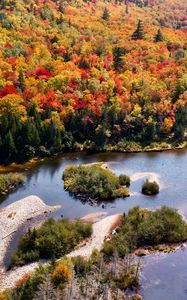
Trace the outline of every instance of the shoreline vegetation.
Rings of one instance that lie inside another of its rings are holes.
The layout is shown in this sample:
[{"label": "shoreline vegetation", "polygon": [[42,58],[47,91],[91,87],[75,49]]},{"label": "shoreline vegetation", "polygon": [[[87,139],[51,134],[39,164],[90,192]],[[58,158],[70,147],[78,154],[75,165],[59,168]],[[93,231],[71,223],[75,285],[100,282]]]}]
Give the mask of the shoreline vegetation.
[{"label": "shoreline vegetation", "polygon": [[90,202],[90,203],[111,200],[122,197],[129,197],[129,191],[127,187],[130,185],[130,178],[122,173],[119,177],[113,173],[102,163],[92,163],[92,164],[73,166],[67,166],[63,173],[64,186],[65,190],[69,191],[72,195],[78,198],[83,201]]},{"label": "shoreline vegetation", "polygon": [[26,179],[24,175],[17,173],[9,173],[5,174],[0,174],[0,196],[3,196],[13,191],[23,184],[24,183]]},{"label": "shoreline vegetation", "polygon": [[[157,152],[172,151],[185,150],[187,147],[187,142],[186,140],[176,145],[175,145],[167,143],[155,143],[151,144],[148,146],[141,146],[140,144],[134,143],[133,142],[134,146],[132,148],[130,147],[126,148],[122,147],[108,145],[105,149],[96,150],[98,149],[93,150],[85,148],[81,148],[81,147],[73,150],[72,153],[81,152],[88,152],[86,151],[93,153],[107,152],[122,153],[136,153]],[[59,152],[55,154],[51,154],[50,156],[40,157],[35,157],[26,161],[27,162],[17,163],[19,162],[14,162],[10,164],[0,165],[0,173],[15,172],[15,171],[20,172],[30,169],[41,162],[50,159],[52,159],[58,156],[65,154],[71,153],[71,151],[66,151],[68,152]]]},{"label": "shoreline vegetation", "polygon": [[[84,224],[93,224],[93,233],[91,238],[84,241],[80,243],[79,247],[74,250],[74,251],[68,255],[73,257],[75,253],[85,247],[87,247],[87,251],[90,248],[89,255],[86,254],[87,257],[91,255],[91,249],[96,246],[102,247],[103,241],[112,231],[115,227],[119,225],[121,219],[121,215],[107,216],[102,213],[96,213],[90,215],[90,214],[86,216],[81,219]],[[47,260],[32,263],[19,267],[17,267],[7,271],[5,271],[5,268],[1,269],[0,286],[0,291],[8,288],[12,288],[16,283],[20,279],[25,276],[24,275],[32,272],[40,266],[40,264],[44,266],[50,262]],[[21,205],[23,205],[22,201],[19,206],[19,209],[21,209]],[[7,242],[4,246],[8,247]],[[34,228],[35,224],[30,228]],[[91,248],[89,246],[89,243],[91,243]],[[10,207],[8,205],[7,209]]]}]

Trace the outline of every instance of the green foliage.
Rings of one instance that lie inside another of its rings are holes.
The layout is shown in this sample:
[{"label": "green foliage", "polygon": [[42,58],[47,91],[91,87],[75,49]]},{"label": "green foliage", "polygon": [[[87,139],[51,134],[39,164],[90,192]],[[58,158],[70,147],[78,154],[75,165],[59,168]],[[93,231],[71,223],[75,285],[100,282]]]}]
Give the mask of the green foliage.
[{"label": "green foliage", "polygon": [[80,277],[85,276],[87,272],[91,269],[91,265],[90,261],[89,261],[85,259],[81,256],[77,256],[72,259],[73,260],[74,270],[76,275]]},{"label": "green foliage", "polygon": [[6,174],[0,174],[0,195],[2,195],[7,194],[7,193],[12,191],[22,184],[23,184],[24,180],[25,182],[25,177],[21,174],[17,173],[10,173]]},{"label": "green foliage", "polygon": [[159,185],[158,183],[154,181],[155,182],[149,182],[151,181],[147,180],[143,183],[142,189],[142,193],[146,195],[155,195],[159,193]]},{"label": "green foliage", "polygon": [[120,185],[124,186],[124,185],[128,187],[130,186],[130,177],[124,174],[121,174],[119,177],[119,179]]},{"label": "green foliage", "polygon": [[174,209],[166,207],[162,207],[162,208],[152,212],[138,207],[135,207],[129,211],[128,215],[123,217],[123,221],[122,224],[118,230],[118,234],[112,237],[111,241],[105,243],[103,250],[104,256],[110,258],[116,250],[120,256],[122,256],[139,247],[156,245],[164,243],[174,243],[183,242],[187,240],[187,225],[180,214]]},{"label": "green foliage", "polygon": [[99,201],[104,200],[114,199],[120,197],[125,197],[129,195],[127,188],[123,187],[120,183],[119,178],[109,170],[105,168],[102,164],[92,164],[90,165],[70,166],[66,168],[63,174],[64,184],[65,189],[77,196],[83,196],[90,197]]},{"label": "green foliage", "polygon": [[102,18],[104,19],[102,20],[108,21],[110,17],[110,16],[109,12],[107,8],[105,8],[103,14]]},{"label": "green foliage", "polygon": [[163,34],[162,33],[160,29],[158,29],[157,33],[154,38],[154,41],[157,42],[163,42],[164,40]]},{"label": "green foliage", "polygon": [[13,254],[12,259],[12,265],[22,265],[29,262],[38,260],[40,258],[50,259],[55,258],[59,258],[73,250],[77,244],[78,244],[83,240],[88,237],[92,234],[92,228],[90,224],[84,224],[79,220],[71,222],[65,219],[58,221],[53,220],[55,219],[48,219],[39,229],[29,230],[21,239],[18,246],[18,250]]},{"label": "green foliage", "polygon": [[48,272],[47,268],[40,266],[41,267],[37,268],[35,272],[31,274],[27,274],[25,275],[16,283],[16,287],[9,292],[10,296],[8,299],[19,300],[33,300],[34,298],[35,293],[38,291],[39,287],[40,284],[44,282],[49,271]]}]

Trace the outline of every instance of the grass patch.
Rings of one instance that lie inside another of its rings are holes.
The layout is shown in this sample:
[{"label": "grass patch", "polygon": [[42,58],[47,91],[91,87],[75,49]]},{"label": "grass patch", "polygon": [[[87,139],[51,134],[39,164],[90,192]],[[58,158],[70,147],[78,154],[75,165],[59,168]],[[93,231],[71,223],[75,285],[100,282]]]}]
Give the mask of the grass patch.
[{"label": "grass patch", "polygon": [[19,186],[22,185],[25,180],[25,178],[22,174],[16,173],[9,173],[7,174],[0,174],[0,195],[4,195],[14,190]]}]

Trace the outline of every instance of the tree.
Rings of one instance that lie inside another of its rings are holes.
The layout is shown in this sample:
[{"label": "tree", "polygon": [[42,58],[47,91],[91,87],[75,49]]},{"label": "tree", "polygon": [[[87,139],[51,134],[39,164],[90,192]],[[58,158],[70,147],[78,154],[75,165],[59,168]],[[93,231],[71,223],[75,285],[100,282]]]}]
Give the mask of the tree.
[{"label": "tree", "polygon": [[102,17],[103,20],[108,21],[110,17],[109,10],[105,7]]},{"label": "tree", "polygon": [[70,280],[71,276],[71,272],[69,268],[63,263],[59,263],[52,274],[52,280],[53,284],[57,287],[59,287],[63,289],[64,288],[66,283]]},{"label": "tree", "polygon": [[3,115],[9,115],[7,114],[17,115],[19,114],[24,115],[25,113],[25,108],[22,104],[23,102],[23,98],[20,96],[16,94],[9,94],[1,98],[0,105],[0,113]]},{"label": "tree", "polygon": [[15,159],[17,152],[17,151],[12,135],[13,134],[9,131],[5,137],[3,145],[3,150],[5,157],[5,161],[8,162],[9,162]]},{"label": "tree", "polygon": [[124,63],[122,56],[125,55],[125,49],[121,47],[115,47],[113,50],[113,54],[114,68],[115,70],[120,71],[122,70]]},{"label": "tree", "polygon": [[143,23],[140,19],[138,22],[137,28],[133,34],[132,37],[133,40],[140,40],[144,39],[144,32]]},{"label": "tree", "polygon": [[155,43],[156,42],[160,42],[164,41],[164,38],[162,33],[160,29],[158,29],[157,33],[154,38]]}]

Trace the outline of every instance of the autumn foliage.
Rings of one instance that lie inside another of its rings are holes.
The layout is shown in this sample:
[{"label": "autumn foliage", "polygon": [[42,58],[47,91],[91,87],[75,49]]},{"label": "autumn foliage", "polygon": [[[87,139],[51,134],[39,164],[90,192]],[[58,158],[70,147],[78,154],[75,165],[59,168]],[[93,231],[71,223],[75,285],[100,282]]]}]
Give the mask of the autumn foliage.
[{"label": "autumn foliage", "polygon": [[63,288],[66,283],[70,280],[71,276],[71,271],[67,265],[62,262],[58,264],[51,276],[53,284],[57,287],[59,287]]},{"label": "autumn foliage", "polygon": [[0,7],[0,163],[6,163],[17,160],[26,160],[37,155],[44,156],[61,151],[88,148],[101,150],[110,145],[133,143],[147,145],[165,140],[179,142],[185,139],[187,103],[187,21],[185,16],[187,7],[186,0],[144,1],[128,1],[126,6],[123,1],[59,1],[55,0],[37,1],[15,1],[3,0]]}]

